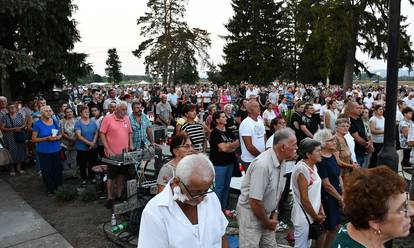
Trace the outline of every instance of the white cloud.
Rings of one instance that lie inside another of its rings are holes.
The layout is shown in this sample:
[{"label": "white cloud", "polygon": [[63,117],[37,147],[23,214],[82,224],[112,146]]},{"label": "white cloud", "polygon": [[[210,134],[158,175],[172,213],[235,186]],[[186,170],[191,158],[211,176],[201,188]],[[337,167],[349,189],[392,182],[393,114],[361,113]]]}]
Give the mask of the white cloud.
[{"label": "white cloud", "polygon": [[[122,63],[122,72],[125,74],[144,74],[145,70],[143,60],[139,59],[132,55],[131,51],[137,48],[139,43],[143,38],[139,36],[139,31],[135,21],[146,11],[146,4],[147,0],[75,0],[74,2],[79,8],[73,17],[79,22],[78,26],[82,39],[75,47],[75,51],[89,53],[88,61],[94,65],[94,71],[99,74],[104,75],[105,63],[107,56],[107,50],[112,47],[116,47]],[[224,40],[218,37],[227,33],[224,25],[232,15],[233,11],[229,0],[210,0],[206,1],[198,0],[190,0],[187,9],[187,14],[186,19],[191,27],[198,27],[206,30],[211,33],[212,46],[210,50],[210,55],[213,62],[217,64],[223,61],[222,57],[223,53]],[[408,22],[413,24],[409,26],[409,34],[414,35],[414,7],[410,6],[407,0],[402,0],[402,13],[409,16]],[[368,62],[371,68],[376,69],[382,69],[386,67],[384,61],[377,61],[367,60],[367,56],[359,53],[357,57]]]}]

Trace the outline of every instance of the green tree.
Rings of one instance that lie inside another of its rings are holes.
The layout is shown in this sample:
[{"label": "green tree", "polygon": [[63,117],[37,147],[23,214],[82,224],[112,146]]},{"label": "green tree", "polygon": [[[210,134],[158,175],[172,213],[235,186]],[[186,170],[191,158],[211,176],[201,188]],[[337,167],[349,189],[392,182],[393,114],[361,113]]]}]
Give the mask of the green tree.
[{"label": "green tree", "polygon": [[2,93],[10,97],[14,97],[28,93],[45,92],[66,82],[73,82],[90,72],[91,66],[85,62],[86,54],[72,52],[75,44],[80,38],[76,25],[76,21],[71,17],[76,8],[70,0],[55,1],[41,0],[18,0],[12,1],[0,0],[0,78]]},{"label": "green tree", "polygon": [[191,82],[198,80],[197,67],[201,59],[201,65],[207,64],[209,57],[207,51],[211,44],[208,31],[197,28],[190,28],[184,20],[186,0],[149,0],[147,4],[148,10],[145,15],[140,17],[137,22],[140,29],[140,34],[147,39],[139,44],[138,49],[134,50],[133,54],[139,58],[145,55],[146,74],[151,76],[155,79],[161,76],[164,83]]},{"label": "green tree", "polygon": [[121,64],[116,48],[110,48],[112,49],[108,49],[108,58],[106,61],[107,69],[106,67],[105,71],[109,79],[109,82],[111,82],[114,84],[116,84],[122,81]]},{"label": "green tree", "polygon": [[240,0],[232,0],[232,4],[235,14],[225,26],[228,30],[230,34],[225,37],[227,43],[224,48],[224,54],[225,64],[221,65],[222,72],[226,79],[233,81],[249,81],[261,84],[266,84],[276,79],[281,73],[281,69],[280,65],[282,60],[281,50],[282,44],[282,40],[280,36],[282,29],[282,19],[283,15],[281,7],[282,3],[277,3],[272,0],[254,0],[250,1]]},{"label": "green tree", "polygon": [[[320,15],[325,17],[325,24],[334,28],[327,30],[329,39],[325,41],[330,43],[326,45],[328,50],[335,51],[331,46],[341,46],[341,52],[339,55],[343,55],[344,66],[343,79],[344,91],[352,86],[353,74],[363,71],[370,73],[369,70],[362,61],[358,61],[355,56],[357,48],[367,54],[372,59],[385,59],[387,51],[389,10],[388,0],[358,0],[360,1],[350,0],[345,1],[339,0],[332,0],[326,2],[319,12]],[[404,23],[407,17],[401,16],[402,23],[400,31],[400,67],[405,66],[411,70],[414,59],[414,52],[411,46],[411,41],[406,29],[408,27]],[[334,13],[335,18],[331,18],[332,15],[324,15],[321,13]],[[339,56],[331,52],[328,57]]]}]

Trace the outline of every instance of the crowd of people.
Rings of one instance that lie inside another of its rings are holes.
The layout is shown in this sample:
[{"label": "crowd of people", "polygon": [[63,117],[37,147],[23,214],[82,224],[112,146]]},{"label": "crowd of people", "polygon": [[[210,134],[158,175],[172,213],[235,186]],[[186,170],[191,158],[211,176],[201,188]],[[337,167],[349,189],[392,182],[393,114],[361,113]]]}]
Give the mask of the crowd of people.
[{"label": "crowd of people", "polygon": [[[69,101],[60,103],[59,109],[52,110],[44,98],[32,98],[22,102],[8,102],[5,97],[0,97],[0,129],[3,135],[2,144],[11,153],[10,177],[24,172],[24,163],[31,157],[44,181],[48,195],[53,195],[63,180],[62,169],[79,170],[81,188],[96,181],[92,167],[100,163],[99,158],[116,156],[126,151],[166,142],[167,137],[156,137],[151,130],[153,126],[172,127],[174,135],[167,141],[173,158],[156,171],[158,194],[147,205],[142,215],[138,247],[155,247],[226,247],[225,230],[228,223],[226,218],[235,217],[229,202],[231,178],[243,176],[236,208],[239,228],[239,247],[276,247],[276,231],[284,226],[282,221],[293,223],[287,238],[300,248],[309,247],[311,238],[315,240],[317,247],[380,247],[391,239],[408,235],[410,219],[414,213],[408,198],[405,180],[376,160],[384,142],[384,127],[385,89],[379,86],[354,85],[353,89],[343,93],[340,86],[311,85],[282,83],[263,87],[243,83],[239,85],[181,85],[174,87],[153,86],[149,87],[88,88],[80,87],[69,91]],[[414,162],[414,127],[413,123],[414,93],[408,86],[401,86],[399,90],[396,122],[397,148],[400,152],[402,167],[411,167]],[[107,200],[105,206],[109,208],[122,199],[125,179],[133,175],[131,168],[108,165]],[[294,201],[290,218],[281,220],[287,211],[284,206],[289,200],[290,192]],[[342,227],[341,213],[348,217],[349,223]],[[35,143],[33,150],[26,144]]]}]

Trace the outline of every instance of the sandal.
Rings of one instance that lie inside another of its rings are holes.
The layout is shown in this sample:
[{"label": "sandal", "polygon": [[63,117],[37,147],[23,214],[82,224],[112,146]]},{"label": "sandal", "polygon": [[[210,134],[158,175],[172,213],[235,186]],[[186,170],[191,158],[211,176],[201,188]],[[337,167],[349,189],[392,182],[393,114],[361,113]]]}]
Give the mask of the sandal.
[{"label": "sandal", "polygon": [[84,188],[85,188],[87,184],[86,181],[82,181],[81,183],[81,187]]},{"label": "sandal", "polygon": [[18,170],[19,174],[24,174],[26,172],[24,170],[20,170],[19,172]]},{"label": "sandal", "polygon": [[10,176],[16,176],[16,173],[14,172],[10,172]]}]

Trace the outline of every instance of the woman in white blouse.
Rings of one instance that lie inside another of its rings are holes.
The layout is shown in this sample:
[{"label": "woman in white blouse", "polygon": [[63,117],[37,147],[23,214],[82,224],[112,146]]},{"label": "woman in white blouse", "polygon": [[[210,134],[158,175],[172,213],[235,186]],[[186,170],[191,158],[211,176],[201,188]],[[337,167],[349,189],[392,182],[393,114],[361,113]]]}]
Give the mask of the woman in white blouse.
[{"label": "woman in white blouse", "polygon": [[296,165],[295,170],[292,175],[292,184],[294,201],[291,218],[294,228],[295,248],[305,248],[310,247],[310,242],[308,239],[309,229],[309,225],[304,213],[305,211],[308,218],[311,223],[316,222],[322,223],[325,219],[325,215],[321,203],[321,191],[322,183],[317,171],[316,163],[321,162],[321,143],[310,138],[306,138],[300,142],[299,150],[302,158]]}]

